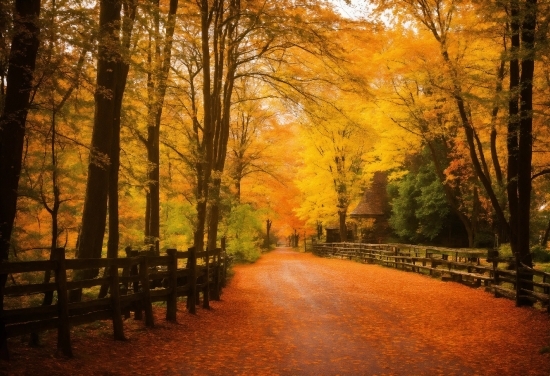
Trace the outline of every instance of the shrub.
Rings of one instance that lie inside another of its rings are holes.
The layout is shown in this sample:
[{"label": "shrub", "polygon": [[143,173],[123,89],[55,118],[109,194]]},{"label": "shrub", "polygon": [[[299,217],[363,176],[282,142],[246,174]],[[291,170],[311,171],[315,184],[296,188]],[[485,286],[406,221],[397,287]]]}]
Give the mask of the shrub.
[{"label": "shrub", "polygon": [[531,250],[533,261],[541,263],[546,263],[550,262],[550,251],[544,248],[544,247],[540,245],[536,245],[531,248]]}]

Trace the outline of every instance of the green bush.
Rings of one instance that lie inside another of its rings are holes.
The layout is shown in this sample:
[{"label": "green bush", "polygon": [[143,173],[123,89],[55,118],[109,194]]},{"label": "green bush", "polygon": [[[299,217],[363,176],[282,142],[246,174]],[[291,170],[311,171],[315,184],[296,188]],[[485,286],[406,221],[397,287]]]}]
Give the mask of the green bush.
[{"label": "green bush", "polygon": [[500,245],[498,250],[499,252],[499,257],[505,258],[508,257],[512,257],[513,255],[512,248],[511,250],[511,245],[508,243],[504,243]]},{"label": "green bush", "polygon": [[540,245],[536,245],[531,248],[531,252],[532,256],[534,262],[545,263],[546,263],[550,262],[550,251],[544,248],[544,247]]},{"label": "green bush", "polygon": [[254,262],[259,258],[261,253],[260,249],[260,245],[263,241],[261,236],[262,224],[257,211],[249,204],[242,204],[232,208],[226,223],[227,243],[227,249],[228,253],[234,255],[237,262]]}]

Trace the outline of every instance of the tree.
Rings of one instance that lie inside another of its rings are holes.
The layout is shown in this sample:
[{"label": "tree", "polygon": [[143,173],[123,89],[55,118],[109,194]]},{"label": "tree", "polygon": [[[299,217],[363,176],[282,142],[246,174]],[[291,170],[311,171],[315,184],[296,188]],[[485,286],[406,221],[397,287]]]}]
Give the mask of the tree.
[{"label": "tree", "polygon": [[430,241],[445,242],[449,245],[461,246],[464,242],[464,231],[460,231],[460,225],[457,229],[455,224],[459,221],[457,216],[449,205],[444,188],[439,179],[428,147],[425,147],[422,153],[411,158],[408,168],[409,172],[401,179],[392,183],[388,189],[392,194],[393,198],[391,202],[392,212],[390,223],[396,234],[406,242],[416,243]]},{"label": "tree", "polygon": [[[40,30],[38,25],[41,4],[40,0],[16,0],[13,14],[14,30],[9,56],[3,109],[0,119],[0,175],[4,181],[0,186],[0,256],[3,262],[8,258],[10,242],[16,210],[17,192],[21,168],[26,121],[39,43]],[[6,342],[5,325],[2,319],[0,323],[0,357],[8,358]],[[4,286],[8,275],[3,275],[0,281],[2,288],[2,305],[0,309],[3,309]],[[5,19],[4,13],[1,19]]]},{"label": "tree", "polygon": [[[95,99],[95,107],[94,122],[88,168],[88,176],[82,220],[82,226],[76,258],[100,258],[102,250],[107,214],[107,205],[112,147],[114,135],[115,107],[115,98],[117,91],[117,83],[120,72],[119,68],[120,54],[120,36],[121,2],[113,0],[101,0],[100,6],[96,90],[94,95]],[[97,270],[90,269],[81,271],[75,275],[75,279],[84,279],[93,278],[99,274]],[[74,292],[70,300],[80,300],[80,292]]]},{"label": "tree", "polygon": [[145,222],[145,235],[146,243],[154,245],[157,253],[159,252],[160,224],[160,178],[159,174],[160,164],[160,141],[159,137],[164,103],[167,88],[168,76],[170,72],[173,40],[176,23],[176,14],[178,7],[178,0],[171,0],[165,22],[162,26],[165,34],[161,35],[160,1],[156,0],[151,4],[152,24],[147,52],[147,137],[139,136],[146,148],[149,167],[148,174]]},{"label": "tree", "polygon": [[[310,110],[310,122],[305,124],[303,141],[306,145],[303,157],[305,159],[307,172],[302,176],[298,185],[307,199],[297,213],[313,222],[320,218],[311,217],[312,210],[304,204],[311,203],[311,199],[316,196],[327,197],[332,196],[330,204],[322,198],[317,204],[324,208],[326,203],[328,211],[337,212],[341,241],[346,241],[347,237],[346,217],[349,206],[359,195],[364,177],[363,172],[366,156],[373,144],[375,137],[368,126],[364,123],[368,111],[361,108],[361,102],[354,102],[352,97],[341,97],[334,101],[336,107]],[[326,190],[326,184],[331,184],[332,190]]]},{"label": "tree", "polygon": [[283,129],[284,125],[280,124],[276,116],[281,107],[276,100],[271,100],[262,96],[261,88],[250,87],[255,84],[250,80],[242,79],[236,93],[237,99],[233,109],[229,132],[227,161],[229,165],[229,175],[234,185],[236,198],[240,202],[241,192],[241,185],[244,178],[257,174],[277,177],[276,165],[279,159],[273,150],[277,142],[285,142],[283,137],[289,134]]}]

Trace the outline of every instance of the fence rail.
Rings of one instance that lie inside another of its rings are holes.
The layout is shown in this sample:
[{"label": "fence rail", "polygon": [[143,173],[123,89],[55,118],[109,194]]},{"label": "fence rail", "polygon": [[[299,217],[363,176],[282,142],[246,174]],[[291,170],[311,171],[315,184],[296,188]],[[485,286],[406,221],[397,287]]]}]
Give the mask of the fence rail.
[{"label": "fence rail", "polygon": [[[12,337],[54,329],[58,332],[58,347],[66,356],[72,356],[70,333],[70,327],[101,320],[112,319],[114,338],[124,340],[123,317],[129,318],[133,311],[135,319],[145,319],[145,326],[154,326],[152,302],[166,301],[166,320],[176,321],[177,297],[188,296],[188,309],[194,313],[195,305],[199,303],[199,292],[203,293],[203,306],[208,307],[210,298],[219,299],[222,288],[225,284],[228,264],[230,259],[221,247],[213,251],[195,253],[190,250],[185,252],[168,249],[166,255],[159,256],[146,252],[140,252],[127,249],[127,257],[112,259],[65,259],[65,250],[59,247],[53,254],[53,259],[48,261],[37,261],[0,263],[0,274],[12,275],[12,281],[14,274],[39,272],[50,274],[53,270],[54,282],[5,286],[2,297],[20,297],[37,294],[57,294],[57,300],[54,304],[23,308],[5,309],[0,313],[0,322],[4,327],[2,343],[6,343],[5,339]],[[70,290],[99,287],[109,290],[109,296],[71,303],[68,298]],[[104,272],[103,277],[81,280],[71,280],[67,278],[67,271],[102,268]],[[178,260],[185,260],[186,268],[178,268]]]},{"label": "fence rail", "polygon": [[[546,307],[550,314],[550,274],[542,271],[531,268],[519,262],[519,258],[500,258],[485,251],[400,244],[329,243],[316,243],[312,248],[314,253],[322,257],[332,257],[359,261],[365,263],[374,263],[420,273],[440,276],[444,280],[456,281],[474,287],[486,286],[486,290],[494,293],[495,297],[505,297],[515,300],[517,305],[521,305],[523,301],[539,302]],[[499,268],[499,263],[506,263],[507,269]],[[481,262],[483,258],[487,258],[486,262]]]}]

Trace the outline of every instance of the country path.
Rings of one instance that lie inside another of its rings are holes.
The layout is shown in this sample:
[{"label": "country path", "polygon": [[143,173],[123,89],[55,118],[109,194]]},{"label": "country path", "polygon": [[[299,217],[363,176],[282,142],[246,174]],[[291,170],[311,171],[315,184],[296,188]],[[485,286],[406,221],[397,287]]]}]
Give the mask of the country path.
[{"label": "country path", "polygon": [[141,322],[126,320],[125,327],[129,340],[121,343],[112,340],[108,323],[93,332],[75,331],[73,344],[75,359],[53,358],[51,349],[33,354],[21,347],[13,354],[20,359],[11,363],[12,374],[169,375],[497,375],[550,375],[550,354],[540,354],[540,350],[550,344],[550,320],[547,314],[529,308],[516,308],[512,301],[494,298],[484,291],[375,265],[365,265],[345,260],[325,259],[287,249],[279,249],[264,255],[255,264],[236,266],[233,279],[223,293],[221,302],[212,302],[212,310],[199,309],[196,316],[186,314],[183,303],[179,306],[178,325],[164,322],[162,307],[156,310],[156,328],[146,330]]}]

